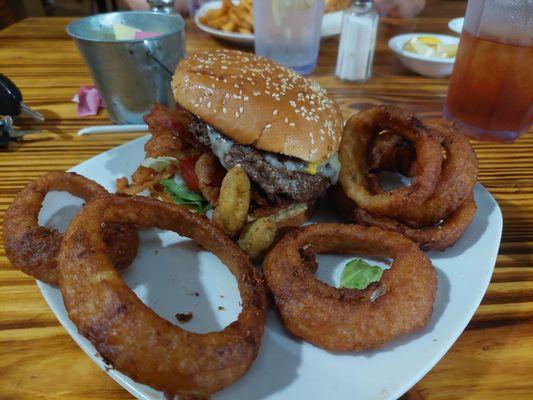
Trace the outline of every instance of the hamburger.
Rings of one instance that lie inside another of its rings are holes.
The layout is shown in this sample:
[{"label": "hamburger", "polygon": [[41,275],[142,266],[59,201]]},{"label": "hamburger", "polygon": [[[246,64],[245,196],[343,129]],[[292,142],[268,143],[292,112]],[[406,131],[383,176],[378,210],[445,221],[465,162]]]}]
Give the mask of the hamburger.
[{"label": "hamburger", "polygon": [[178,65],[172,81],[172,86],[177,108],[169,109],[157,104],[145,118],[152,136],[145,147],[148,158],[132,178],[132,183],[122,180],[119,184],[119,191],[130,193],[148,189],[155,195],[171,201],[176,201],[167,179],[183,179],[187,190],[200,195],[213,206],[217,206],[217,191],[227,170],[237,166],[242,168],[250,180],[251,192],[250,218],[293,210],[289,224],[300,224],[308,215],[312,205],[338,178],[340,166],[337,156],[342,130],[342,117],[339,107],[317,83],[267,59],[238,51],[219,50],[193,54]]}]

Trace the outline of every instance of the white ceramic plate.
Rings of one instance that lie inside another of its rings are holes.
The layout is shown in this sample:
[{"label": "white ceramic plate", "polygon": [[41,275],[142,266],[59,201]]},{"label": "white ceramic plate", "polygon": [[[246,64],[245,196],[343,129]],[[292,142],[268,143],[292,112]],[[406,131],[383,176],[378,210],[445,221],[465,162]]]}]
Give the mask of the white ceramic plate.
[{"label": "white ceramic plate", "polygon": [[448,24],[449,29],[459,34],[461,34],[463,27],[464,21],[464,17],[459,17],[461,18],[456,18],[449,21]]},{"label": "white ceramic plate", "polygon": [[[221,1],[211,1],[213,2],[208,2],[199,8],[195,15],[195,22],[199,28],[217,38],[236,43],[242,44],[253,45],[254,41],[254,34],[245,34],[226,32],[221,30],[215,29],[201,23],[199,18],[204,15],[207,10],[214,8],[220,9],[221,5]],[[322,22],[322,28],[321,37],[322,39],[331,37],[340,34],[342,21],[342,11],[338,11],[324,14]]]},{"label": "white ceramic plate", "polygon": [[[297,399],[315,400],[333,398],[338,400],[353,399],[396,399],[426,374],[447,351],[464,329],[483,297],[492,273],[501,237],[502,221],[500,209],[492,196],[479,184],[475,190],[478,211],[475,220],[458,244],[446,251],[429,253],[439,274],[439,287],[432,317],[425,329],[393,341],[382,349],[355,354],[333,354],[291,337],[282,326],[275,312],[271,308],[268,313],[266,329],[260,353],[248,373],[229,387],[213,396],[214,399],[278,400]],[[154,230],[141,231],[141,243],[136,261],[123,274],[124,279],[143,301],[168,320],[189,330],[204,332],[220,329],[238,317],[240,298],[234,278],[213,255],[201,250],[192,242],[169,232],[162,232]],[[116,177],[130,176],[144,158],[143,146],[148,137],[143,137],[99,155],[71,169],[95,180],[113,192]],[[60,292],[56,287],[37,282],[42,294],[60,322],[87,355],[104,371],[137,398],[164,400],[163,394],[133,381],[116,370],[107,370],[90,342],[81,336],[67,317]],[[55,192],[46,197],[40,222],[64,229],[81,202],[70,195]],[[337,285],[346,260],[354,257],[326,255],[319,257],[319,278]],[[185,324],[178,324],[173,315],[189,311],[194,313],[193,319]],[[335,216],[320,211],[316,220],[336,220]]]}]

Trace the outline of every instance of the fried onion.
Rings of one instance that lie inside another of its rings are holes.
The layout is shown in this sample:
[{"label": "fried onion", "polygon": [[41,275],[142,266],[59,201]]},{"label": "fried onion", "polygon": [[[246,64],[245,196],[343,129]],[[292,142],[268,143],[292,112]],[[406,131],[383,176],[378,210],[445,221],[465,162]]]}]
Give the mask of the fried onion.
[{"label": "fried onion", "polygon": [[[75,173],[57,172],[52,172],[42,176],[25,187],[17,196],[6,212],[4,218],[4,229],[3,233],[6,255],[13,266],[25,273],[47,283],[56,284],[58,279],[57,261],[63,236],[57,229],[40,226],[38,222],[38,217],[44,198],[49,191],[64,191],[88,201],[94,198],[109,196],[108,192],[101,186],[93,181]],[[138,238],[135,228],[129,225],[106,224],[101,227],[107,247],[107,251],[114,265],[118,268],[125,268],[133,261],[137,252]]]},{"label": "fried onion", "polygon": [[[69,317],[82,335],[89,339],[107,363],[137,381],[162,391],[171,396],[202,398],[227,386],[246,372],[258,353],[264,328],[266,303],[265,294],[261,279],[245,254],[218,228],[202,217],[190,212],[184,207],[139,196],[131,197],[114,196],[97,199],[87,205],[73,220],[65,235],[60,258],[60,287]],[[200,334],[185,331],[159,316],[144,304],[124,282],[105,252],[106,247],[99,228],[102,222],[134,224],[144,227],[154,226],[164,230],[171,230],[194,240],[207,250],[218,256],[236,278],[242,302],[242,309],[237,320],[219,332]]]},{"label": "fried onion", "polygon": [[376,226],[383,229],[398,232],[417,243],[423,251],[436,250],[444,250],[457,242],[471,223],[476,213],[477,207],[472,194],[465,201],[460,207],[452,212],[446,219],[435,225],[419,228],[412,228],[394,219],[374,215],[360,208],[350,199],[343,193],[342,189],[338,185],[330,191],[330,195],[338,206],[341,212],[353,221],[366,226]]},{"label": "fried onion", "polygon": [[[442,172],[434,192],[428,199],[421,204],[411,204],[403,208],[401,214],[397,216],[398,220],[411,227],[417,228],[434,225],[460,207],[470,195],[477,180],[478,166],[476,155],[467,138],[456,124],[439,120],[431,120],[424,123],[437,134],[446,154],[446,158],[443,165]],[[377,167],[383,167],[382,163],[390,163],[386,153],[381,149],[383,160],[376,160]],[[379,191],[379,184],[375,182],[370,186]],[[405,168],[400,162],[396,161],[396,168]],[[390,148],[386,150],[393,154],[398,149]],[[395,171],[402,173],[399,169]]]},{"label": "fried onion", "polygon": [[[437,275],[430,261],[413,242],[399,234],[374,227],[368,228],[356,225],[330,224],[316,224],[295,230],[281,239],[266,256],[263,268],[265,278],[286,327],[293,334],[319,347],[332,351],[358,351],[379,347],[389,341],[407,333],[423,327],[430,318],[437,288]],[[314,275],[315,270],[314,254],[325,252],[357,254],[393,259],[392,266],[384,272],[380,282],[361,291],[353,289],[335,288],[317,279]]]},{"label": "fried onion", "polygon": [[[356,202],[358,206],[376,214],[392,217],[398,217],[402,212],[403,208],[415,204],[419,204],[427,199],[434,191],[441,172],[443,158],[439,142],[415,116],[400,108],[389,106],[375,106],[367,109],[350,118],[345,127],[339,151],[341,164],[340,181],[346,194]],[[392,130],[413,143],[416,154],[416,169],[410,185],[401,187],[393,190],[375,194],[368,190],[367,176],[369,171],[368,162],[368,155],[375,137],[384,130]]]}]

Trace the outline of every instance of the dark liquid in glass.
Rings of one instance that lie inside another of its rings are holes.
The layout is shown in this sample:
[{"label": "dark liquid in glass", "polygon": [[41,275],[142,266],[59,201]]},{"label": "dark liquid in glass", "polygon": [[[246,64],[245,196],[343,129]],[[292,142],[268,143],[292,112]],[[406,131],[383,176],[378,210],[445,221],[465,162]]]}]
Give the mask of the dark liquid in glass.
[{"label": "dark liquid in glass", "polygon": [[472,137],[484,140],[511,141],[531,127],[533,115],[533,47],[504,43],[475,36],[467,31],[463,30],[446,101],[445,110],[446,115],[463,123],[469,130]]}]

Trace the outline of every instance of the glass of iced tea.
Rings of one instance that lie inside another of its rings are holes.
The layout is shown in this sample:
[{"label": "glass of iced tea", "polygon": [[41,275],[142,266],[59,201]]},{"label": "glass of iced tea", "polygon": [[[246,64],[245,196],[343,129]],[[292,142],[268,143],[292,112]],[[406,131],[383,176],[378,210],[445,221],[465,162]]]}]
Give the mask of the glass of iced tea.
[{"label": "glass of iced tea", "polygon": [[460,42],[451,79],[444,111],[446,116],[463,124],[469,134],[475,139],[511,142],[532,126],[533,111],[533,1],[488,0],[469,0]]}]

